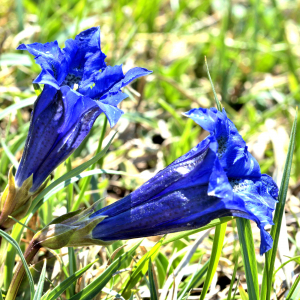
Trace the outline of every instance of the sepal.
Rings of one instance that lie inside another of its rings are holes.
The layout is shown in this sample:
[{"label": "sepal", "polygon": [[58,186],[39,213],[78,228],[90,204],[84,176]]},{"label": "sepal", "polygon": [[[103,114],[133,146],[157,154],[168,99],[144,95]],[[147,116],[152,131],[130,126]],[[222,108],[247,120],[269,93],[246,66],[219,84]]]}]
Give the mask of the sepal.
[{"label": "sepal", "polygon": [[47,226],[36,234],[33,239],[38,244],[42,247],[46,247],[52,249],[59,249],[63,247],[67,247],[96,245],[107,245],[112,243],[110,242],[106,242],[96,239],[92,238],[92,230],[102,221],[107,217],[105,216],[97,216],[91,219],[90,217],[97,209],[98,203],[103,200],[99,200],[94,204],[90,207],[82,211],[80,210],[63,215],[54,220]]},{"label": "sepal", "polygon": [[23,183],[21,187],[16,186],[15,181],[12,170],[13,167],[11,167],[8,177],[8,183],[1,197],[0,206],[0,227],[7,229],[14,225],[15,221],[8,216],[12,216],[17,219],[21,219],[26,214],[28,209],[31,204],[32,198],[32,193],[29,191],[32,185],[33,179],[32,175],[26,179]]},{"label": "sepal", "polygon": [[11,216],[18,220],[22,219],[26,214],[31,205],[32,201],[47,185],[50,178],[49,176],[41,186],[40,186],[38,190],[34,192],[29,192],[33,184],[33,174],[26,179],[20,187],[16,185],[15,178],[12,171],[13,167],[9,170],[8,179],[8,183],[1,197],[0,202],[0,227],[6,229],[11,228],[16,222],[12,219],[8,217]]}]

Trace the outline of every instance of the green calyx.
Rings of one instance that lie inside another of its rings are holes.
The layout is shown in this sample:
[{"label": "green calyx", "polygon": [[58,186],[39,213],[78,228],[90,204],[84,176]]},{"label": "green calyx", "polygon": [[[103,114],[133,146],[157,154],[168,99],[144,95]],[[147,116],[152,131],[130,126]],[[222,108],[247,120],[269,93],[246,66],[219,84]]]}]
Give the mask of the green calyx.
[{"label": "green calyx", "polygon": [[107,216],[98,216],[90,219],[90,216],[95,212],[98,205],[101,199],[94,204],[90,207],[84,210],[77,210],[77,211],[68,213],[55,219],[48,225],[43,229],[36,234],[33,239],[42,247],[46,247],[52,249],[59,249],[63,247],[67,247],[97,245],[104,245],[111,244],[92,238],[92,231],[96,225],[100,223]]},{"label": "green calyx", "polygon": [[31,187],[32,187],[33,175],[27,178],[23,183],[21,187],[16,186],[15,181],[12,170],[12,167],[9,172],[8,179],[8,183],[1,197],[0,202],[0,228],[8,229],[13,226],[15,222],[10,216],[18,220],[22,219],[26,214],[30,206],[35,195],[39,193],[44,189],[47,184],[48,180],[34,193],[29,192]]}]

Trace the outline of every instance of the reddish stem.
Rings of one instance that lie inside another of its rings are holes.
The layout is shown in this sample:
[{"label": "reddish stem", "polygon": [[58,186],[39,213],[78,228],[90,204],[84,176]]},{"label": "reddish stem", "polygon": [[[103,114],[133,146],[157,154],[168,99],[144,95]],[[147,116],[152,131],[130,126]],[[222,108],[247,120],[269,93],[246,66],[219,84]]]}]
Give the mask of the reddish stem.
[{"label": "reddish stem", "polygon": [[[25,274],[25,269],[23,264],[22,261],[19,261],[17,267],[16,272],[15,270],[14,275],[9,287],[5,300],[14,300],[16,297],[23,278]],[[30,264],[38,251],[42,247],[34,240],[32,240],[29,245],[24,254],[25,259],[28,265],[29,264]]]}]

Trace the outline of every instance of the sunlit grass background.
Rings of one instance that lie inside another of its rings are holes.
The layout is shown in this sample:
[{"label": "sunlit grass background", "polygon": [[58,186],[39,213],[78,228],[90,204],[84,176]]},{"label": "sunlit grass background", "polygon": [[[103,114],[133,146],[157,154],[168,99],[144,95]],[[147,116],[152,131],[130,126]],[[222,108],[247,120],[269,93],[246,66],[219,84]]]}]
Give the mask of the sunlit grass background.
[{"label": "sunlit grass background", "polygon": [[[111,65],[123,64],[124,72],[135,65],[153,70],[153,74],[134,83],[125,91],[131,96],[120,105],[125,114],[113,130],[107,129],[105,143],[111,138],[114,130],[118,131],[106,157],[100,163],[103,169],[112,171],[112,175],[94,175],[83,197],[78,198],[84,179],[60,191],[48,200],[29,224],[32,229],[37,230],[68,209],[86,206],[104,196],[103,206],[116,201],[136,188],[158,171],[186,152],[204,138],[207,134],[180,113],[196,107],[210,107],[215,105],[212,91],[205,68],[205,55],[215,87],[222,104],[246,141],[251,152],[259,162],[263,173],[270,174],[279,184],[284,164],[291,126],[300,97],[300,40],[299,1],[248,1],[228,0],[216,1],[142,0],[128,1],[46,0],[42,1],[20,0],[11,1],[1,0],[0,16],[0,128],[1,132],[0,165],[0,186],[2,192],[6,185],[8,169],[12,164],[17,165],[21,155],[27,133],[32,104],[36,96],[31,82],[41,70],[27,53],[14,50],[21,43],[44,42],[57,40],[62,47],[65,40],[92,26],[101,26],[102,50],[108,55],[106,62]],[[64,295],[68,298],[82,289],[103,271],[111,254],[125,242],[117,242],[108,248],[90,247],[75,249],[74,253],[65,249],[51,253],[45,249],[37,259],[48,258],[46,289],[61,282],[70,274],[98,258],[98,262]],[[300,236],[298,232],[300,211],[299,194],[300,149],[297,143],[300,139],[300,130],[298,130],[294,160],[282,236],[279,247],[278,267],[285,261],[300,254]],[[234,220],[228,226],[220,262],[209,293],[212,299],[226,299],[232,277],[235,259],[239,258],[239,265],[236,277],[246,290],[245,279]],[[186,238],[163,246],[154,261],[154,279],[160,292],[164,290],[165,285],[199,236],[193,235]],[[104,118],[100,117],[96,122],[89,137],[72,156],[67,167],[64,163],[52,175],[57,178],[92,157],[96,150]],[[183,290],[195,272],[201,268],[210,257],[214,229],[192,254],[179,281],[179,291]],[[123,289],[135,262],[160,239],[155,237],[144,240],[133,261],[129,260],[120,274],[115,275],[98,298],[113,297],[113,291],[118,292]],[[291,278],[300,272],[296,262],[292,262],[276,274],[276,293],[280,300],[289,285]],[[131,290],[135,298],[149,298],[150,292],[145,278],[141,275]],[[259,256],[259,229],[252,223],[256,244],[259,278],[262,273],[263,258]],[[205,274],[193,286],[194,290],[186,294],[191,299],[198,299]],[[5,111],[10,105],[26,99],[28,106],[18,110]],[[32,233],[26,229],[20,243],[23,249],[32,237]],[[9,276],[2,266],[0,280],[5,291]],[[33,271],[38,279],[41,265],[36,264]],[[25,282],[21,291],[28,295],[28,287]],[[62,259],[61,264],[54,253]]]}]

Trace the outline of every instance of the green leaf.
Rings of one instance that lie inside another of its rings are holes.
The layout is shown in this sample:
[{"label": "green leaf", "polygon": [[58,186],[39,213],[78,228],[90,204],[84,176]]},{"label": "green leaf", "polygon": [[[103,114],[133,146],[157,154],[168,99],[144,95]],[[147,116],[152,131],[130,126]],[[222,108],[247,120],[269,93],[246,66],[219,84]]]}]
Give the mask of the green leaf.
[{"label": "green leaf", "polygon": [[194,273],[189,281],[182,290],[179,294],[178,300],[180,300],[184,298],[192,289],[197,287],[199,282],[204,276],[207,271],[210,261],[209,259],[202,267],[201,269]]},{"label": "green leaf", "polygon": [[209,265],[206,278],[204,284],[200,297],[200,300],[204,300],[215,273],[220,258],[224,240],[227,226],[227,223],[225,223],[220,225],[216,226],[213,244],[211,256],[214,259],[211,259]]},{"label": "green leaf", "polygon": [[29,269],[28,265],[24,256],[17,242],[8,234],[4,231],[0,229],[0,235],[8,241],[17,251],[21,259],[27,275],[28,277],[30,288],[32,298],[33,297],[35,292],[33,279]]},{"label": "green leaf", "polygon": [[224,218],[219,218],[212,221],[208,224],[198,229],[188,231],[178,232],[180,233],[172,234],[168,235],[168,237],[163,243],[163,245],[165,245],[171,242],[177,241],[178,240],[182,238],[184,238],[196,233],[206,230],[225,223],[234,219],[236,218],[234,217],[222,217]]},{"label": "green leaf", "polygon": [[[69,260],[68,258],[69,264],[69,274],[70,276],[74,274],[76,271],[76,263],[75,252],[73,247],[68,247],[68,252]],[[75,293],[75,284],[72,284],[69,289],[70,296],[73,296]]]},{"label": "green leaf", "polygon": [[18,102],[6,108],[0,112],[0,120],[1,120],[6,116],[11,113],[14,112],[19,109],[33,104],[35,102],[36,98],[35,96]]},{"label": "green leaf", "polygon": [[233,285],[235,281],[236,274],[238,266],[238,259],[237,257],[234,264],[234,268],[231,281],[228,293],[227,300],[231,300],[232,298],[231,294],[232,292]]},{"label": "green leaf", "polygon": [[136,249],[137,249],[141,242],[139,242],[127,252],[122,255],[117,259],[111,263],[107,269],[97,278],[90,284],[77,294],[70,298],[69,300],[89,300],[96,296],[105,286],[109,281],[112,277],[115,272],[121,267],[123,263],[127,261],[127,259],[133,255]]},{"label": "green leaf", "polygon": [[258,277],[256,257],[253,238],[251,225],[249,220],[241,218],[237,218],[236,222],[237,222],[238,233],[241,249],[246,278],[247,285],[247,289],[249,296],[251,300],[259,300],[259,290]]},{"label": "green leaf", "polygon": [[33,300],[39,300],[41,299],[42,291],[43,293],[44,284],[46,273],[46,266],[47,262],[45,259],[44,262],[43,266],[39,280],[37,287],[36,292],[34,296]]},{"label": "green leaf", "polygon": [[207,71],[207,73],[210,83],[212,87],[215,100],[217,107],[217,108],[220,112],[222,111],[222,107],[220,101],[219,101],[215,90],[214,85],[211,78],[207,62],[206,57],[205,58],[205,63]]},{"label": "green leaf", "polygon": [[58,285],[47,295],[42,297],[42,300],[55,300],[69,287],[73,284],[89,269],[97,260],[94,260],[96,261],[92,262],[85,267],[80,270],[79,270],[73,274],[65,280]]},{"label": "green leaf", "polygon": [[[157,266],[157,271],[159,286],[160,288],[163,287],[163,286],[165,282],[168,268],[169,262],[168,258],[162,253],[160,251],[157,256],[155,260],[156,268]],[[174,270],[170,269],[169,272],[171,272]]]},{"label": "green leaf", "polygon": [[147,264],[146,264],[149,259],[150,259],[154,260],[156,257],[160,249],[163,244],[164,237],[158,241],[152,248],[152,249],[143,256],[136,264],[133,269],[132,273],[131,273],[121,294],[124,298],[128,298],[131,294],[131,290],[146,273],[148,268]]},{"label": "green leaf", "polygon": [[266,260],[265,267],[263,275],[263,280],[261,294],[261,300],[265,299],[269,300],[271,296],[273,274],[278,244],[281,224],[285,206],[287,193],[289,182],[292,164],[293,154],[295,146],[295,142],[297,121],[298,107],[296,113],[291,132],[291,134],[285,166],[279,192],[278,201],[276,207],[275,214],[273,220],[274,224],[271,230],[271,235],[273,239],[273,248],[266,253]]},{"label": "green leaf", "polygon": [[14,166],[17,169],[19,165],[19,164],[15,157],[11,152],[7,145],[6,144],[2,138],[1,140],[1,144],[3,148],[3,149],[10,161]]},{"label": "green leaf", "polygon": [[245,291],[241,285],[240,284],[238,288],[242,299],[243,300],[249,300],[249,296],[248,295]]},{"label": "green leaf", "polygon": [[151,258],[149,259],[148,270],[149,281],[150,289],[150,300],[157,300],[159,299],[158,296],[154,280],[154,277],[152,269],[152,265]]},{"label": "green leaf", "polygon": [[275,271],[273,274],[273,278],[275,276],[278,271],[290,262],[293,261],[297,261],[298,265],[299,263],[300,256],[296,256],[292,258],[285,262],[277,269]]},{"label": "green leaf", "polygon": [[[15,262],[15,258],[17,250],[12,244],[9,244],[7,248],[6,255],[6,260],[4,266],[4,286],[5,290],[8,290],[11,281],[13,276],[13,270]],[[19,244],[22,234],[24,228],[25,227],[20,224],[15,224],[11,233],[11,237],[15,240],[17,244]]]},{"label": "green leaf", "polygon": [[300,283],[299,285],[300,280],[300,276],[299,274],[292,286],[286,298],[286,300],[299,300],[300,298]]}]

